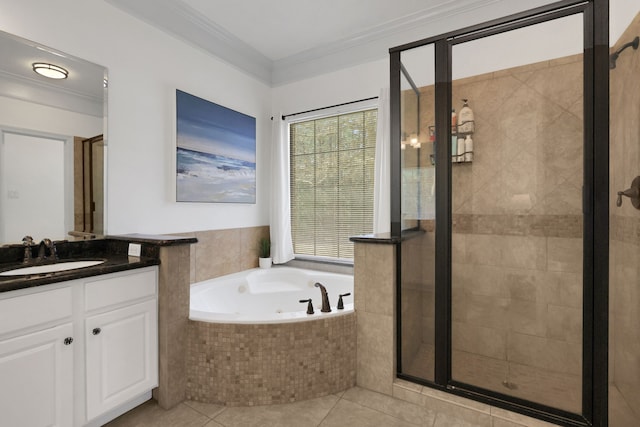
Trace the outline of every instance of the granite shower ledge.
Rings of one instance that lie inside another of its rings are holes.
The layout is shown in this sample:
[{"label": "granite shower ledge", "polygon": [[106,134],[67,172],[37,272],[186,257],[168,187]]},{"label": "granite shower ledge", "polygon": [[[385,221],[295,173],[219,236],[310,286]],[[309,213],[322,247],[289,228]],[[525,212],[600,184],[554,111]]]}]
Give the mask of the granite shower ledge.
[{"label": "granite shower ledge", "polygon": [[406,230],[402,232],[401,236],[393,236],[389,233],[367,234],[365,235],[353,236],[348,239],[353,242],[363,243],[382,244],[397,244],[423,235],[427,231],[420,229],[415,230]]},{"label": "granite shower ledge", "polygon": [[133,233],[131,234],[108,236],[108,239],[124,241],[135,243],[145,243],[158,246],[172,246],[197,243],[197,238],[193,237],[170,235],[153,235]]}]

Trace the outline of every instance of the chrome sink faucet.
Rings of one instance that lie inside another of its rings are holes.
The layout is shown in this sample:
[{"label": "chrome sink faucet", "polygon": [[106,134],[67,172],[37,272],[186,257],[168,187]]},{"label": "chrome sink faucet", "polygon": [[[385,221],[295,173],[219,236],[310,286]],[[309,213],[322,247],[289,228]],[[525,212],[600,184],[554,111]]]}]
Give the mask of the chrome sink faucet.
[{"label": "chrome sink faucet", "polygon": [[321,312],[330,312],[332,311],[330,305],[327,291],[325,287],[321,283],[317,282],[314,285],[315,287],[319,287],[321,292],[322,300],[322,305]]}]

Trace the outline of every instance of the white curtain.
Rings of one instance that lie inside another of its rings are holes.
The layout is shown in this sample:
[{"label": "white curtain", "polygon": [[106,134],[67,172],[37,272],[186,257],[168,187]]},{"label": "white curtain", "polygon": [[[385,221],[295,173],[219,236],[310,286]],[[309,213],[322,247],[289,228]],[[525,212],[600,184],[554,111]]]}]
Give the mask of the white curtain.
[{"label": "white curtain", "polygon": [[271,186],[270,209],[270,223],[271,255],[275,264],[286,263],[294,258],[291,230],[290,205],[290,176],[288,128],[280,113],[274,114],[272,123],[271,160]]},{"label": "white curtain", "polygon": [[374,200],[373,225],[373,233],[383,233],[390,232],[390,137],[389,88],[383,88],[380,92],[378,100],[377,132],[375,162]]}]

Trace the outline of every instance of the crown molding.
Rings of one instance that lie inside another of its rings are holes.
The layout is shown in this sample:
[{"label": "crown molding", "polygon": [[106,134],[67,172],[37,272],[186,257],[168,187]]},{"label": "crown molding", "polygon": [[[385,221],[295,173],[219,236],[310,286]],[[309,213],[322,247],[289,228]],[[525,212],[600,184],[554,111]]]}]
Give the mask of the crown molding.
[{"label": "crown molding", "polygon": [[275,87],[374,61],[388,59],[388,53],[390,48],[496,19],[552,3],[557,0],[528,0],[526,4],[507,0],[452,0],[367,30],[336,42],[311,49],[274,62],[272,84]]},{"label": "crown molding", "polygon": [[442,33],[451,29],[440,24],[448,18],[469,13],[493,3],[498,3],[503,0],[453,0],[377,26],[332,43],[316,47],[274,62],[272,82],[272,86],[278,86],[368,62],[388,58],[388,48]]},{"label": "crown molding", "polygon": [[393,20],[339,40],[309,49],[274,62],[217,24],[211,21],[180,0],[104,0],[112,5],[213,55],[263,82],[270,86],[279,86],[363,63],[386,58],[391,47],[450,31],[545,4],[551,3],[556,0],[528,0],[527,4],[505,0],[449,0],[407,16]]},{"label": "crown molding", "polygon": [[[371,28],[334,42],[306,50],[274,62],[276,68],[281,67],[286,67],[318,59],[341,51],[355,48],[380,41],[384,41],[402,38],[407,33],[411,33],[420,28],[423,32],[435,21],[469,12],[484,7],[492,3],[496,3],[503,0],[449,0],[449,1],[385,23]],[[387,49],[393,45],[387,45]]]},{"label": "crown molding", "polygon": [[222,27],[203,16],[197,11],[180,0],[105,0],[106,2],[143,21],[193,46],[197,47],[239,69],[268,85],[271,85],[271,79],[272,61],[252,47]]}]

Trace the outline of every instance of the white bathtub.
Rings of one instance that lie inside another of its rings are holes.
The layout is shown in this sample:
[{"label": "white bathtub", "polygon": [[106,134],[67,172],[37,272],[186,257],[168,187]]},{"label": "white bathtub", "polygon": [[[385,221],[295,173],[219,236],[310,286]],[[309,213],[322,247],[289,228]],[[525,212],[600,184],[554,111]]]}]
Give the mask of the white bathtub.
[{"label": "white bathtub", "polygon": [[[269,269],[253,269],[212,279],[192,285],[190,296],[190,320],[218,323],[243,324],[283,323],[319,319],[353,312],[353,276],[287,267],[276,267]],[[332,311],[328,313],[321,313],[322,301],[320,289],[313,286],[317,282],[323,284],[327,290]],[[313,300],[315,314],[311,315],[306,314],[307,304],[298,301],[309,298]],[[345,308],[341,310],[336,309],[339,294],[352,293],[343,299]]]}]

